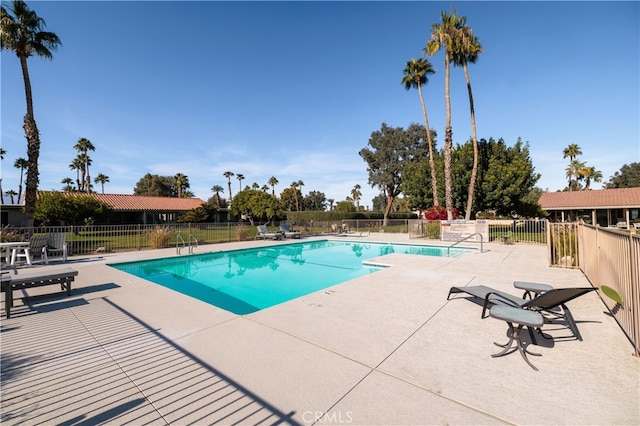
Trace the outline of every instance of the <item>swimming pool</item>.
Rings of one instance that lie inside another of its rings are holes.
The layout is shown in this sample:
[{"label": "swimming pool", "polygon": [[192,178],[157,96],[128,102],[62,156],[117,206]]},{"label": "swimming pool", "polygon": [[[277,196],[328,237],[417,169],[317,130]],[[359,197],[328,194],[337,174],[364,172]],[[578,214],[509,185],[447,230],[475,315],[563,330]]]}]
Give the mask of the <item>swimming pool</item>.
[{"label": "swimming pool", "polygon": [[[447,247],[401,244],[363,243],[344,241],[321,240],[256,248],[132,262],[108,264],[112,267],[206,302],[239,315],[252,313],[325,288],[380,270],[384,266],[365,263],[368,259],[392,253],[397,253],[434,256],[447,256]],[[453,248],[448,256],[458,256],[473,249]]]}]

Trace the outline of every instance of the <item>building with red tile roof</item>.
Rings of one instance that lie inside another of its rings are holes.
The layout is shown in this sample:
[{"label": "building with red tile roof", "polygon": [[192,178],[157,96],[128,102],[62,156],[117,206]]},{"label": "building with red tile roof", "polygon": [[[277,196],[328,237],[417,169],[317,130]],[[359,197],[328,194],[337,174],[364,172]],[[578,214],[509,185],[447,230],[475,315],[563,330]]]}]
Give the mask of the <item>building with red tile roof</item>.
[{"label": "building with red tile roof", "polygon": [[582,219],[589,223],[597,224],[601,226],[622,226],[630,228],[636,223],[640,223],[640,187],[624,188],[560,192],[551,192],[543,193],[539,199],[539,203],[543,209],[551,214],[552,219],[562,221],[570,221]]},{"label": "building with red tile roof", "polygon": [[109,224],[151,224],[176,222],[179,215],[185,212],[201,206],[206,202],[198,198],[159,197],[134,195],[116,194],[87,193],[81,192],[66,192],[65,195],[70,196],[90,196],[112,208]]}]

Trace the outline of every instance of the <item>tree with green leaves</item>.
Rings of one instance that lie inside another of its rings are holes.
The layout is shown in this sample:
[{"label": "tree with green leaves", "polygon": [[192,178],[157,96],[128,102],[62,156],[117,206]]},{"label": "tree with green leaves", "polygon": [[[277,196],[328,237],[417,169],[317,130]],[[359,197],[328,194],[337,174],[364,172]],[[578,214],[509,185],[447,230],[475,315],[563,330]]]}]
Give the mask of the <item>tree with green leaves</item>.
[{"label": "tree with green leaves", "polygon": [[324,193],[319,191],[310,191],[302,200],[303,210],[316,211],[324,211],[326,207],[326,197]]},{"label": "tree with green leaves", "polygon": [[32,91],[27,61],[33,55],[52,60],[52,53],[62,44],[56,33],[44,31],[46,24],[44,20],[28,7],[24,1],[14,0],[8,7],[2,6],[0,10],[0,23],[2,28],[0,40],[0,49],[14,52],[17,56],[21,66],[24,82],[27,111],[24,120],[24,128],[27,141],[27,151],[28,167],[25,192],[25,226],[29,228],[33,227],[39,179],[38,160],[40,149],[40,137],[34,115]]},{"label": "tree with green leaves", "polygon": [[[301,198],[301,194],[299,190],[293,184],[289,187],[285,188],[280,195],[280,199],[281,205],[283,210],[288,211],[298,211],[298,199]],[[293,183],[297,185],[297,181]]]},{"label": "tree with green leaves", "polygon": [[223,192],[223,187],[219,185],[213,185],[211,189],[212,192],[215,193],[218,207],[219,206],[221,206],[221,200],[220,193]]},{"label": "tree with green leaves", "polygon": [[230,171],[227,171],[223,173],[223,176],[227,178],[228,189],[229,193],[229,200],[231,201],[232,197],[233,198],[232,194],[231,185],[231,177],[234,176],[234,173]]},{"label": "tree with green leaves", "polygon": [[298,194],[302,195],[301,194],[301,193],[298,189],[298,181],[293,181],[290,185],[290,186],[293,191],[294,196],[295,200],[295,205],[296,211],[300,211],[299,203],[298,198]]},{"label": "tree with green leaves", "polygon": [[582,179],[582,172],[586,166],[585,162],[577,160],[572,160],[565,170],[566,172],[566,176],[569,181],[568,191],[581,190],[581,185],[579,181]]},{"label": "tree with green leaves", "polygon": [[345,213],[352,212],[356,212],[356,208],[352,201],[348,200],[344,200],[342,201],[338,201],[336,204],[334,212],[341,212]]},{"label": "tree with green leaves", "polygon": [[28,169],[28,161],[23,158],[19,158],[15,160],[14,165],[15,168],[20,169],[19,189],[18,190],[18,201],[20,202],[22,195],[23,181],[24,173],[25,169]]},{"label": "tree with green leaves", "polygon": [[102,173],[99,173],[94,180],[94,181],[97,185],[98,183],[101,184],[101,191],[103,195],[104,193],[104,184],[109,182],[109,176],[106,175]]},{"label": "tree with green leaves", "polygon": [[236,178],[239,182],[239,191],[243,190],[242,189],[242,180],[246,179],[244,178],[246,177],[242,174],[238,173],[237,175],[236,173]]},{"label": "tree with green leaves", "polygon": [[445,189],[445,202],[449,220],[453,219],[452,181],[451,166],[451,157],[453,146],[453,133],[451,123],[450,81],[450,65],[454,48],[454,43],[457,36],[457,32],[463,22],[456,14],[455,9],[450,15],[443,11],[441,13],[441,23],[432,24],[431,38],[427,43],[425,51],[428,55],[432,56],[441,49],[444,49],[445,85],[445,95],[446,117],[444,143],[444,167]]},{"label": "tree with green leaves", "polygon": [[369,174],[368,183],[373,187],[377,187],[386,194],[387,205],[384,210],[384,224],[386,225],[395,198],[402,193],[403,168],[406,164],[419,161],[427,151],[426,130],[422,125],[413,124],[406,130],[401,127],[389,127],[386,123],[382,123],[381,129],[373,132],[366,147],[360,150],[359,154],[368,165],[367,170]]},{"label": "tree with green leaves", "polygon": [[631,162],[633,163],[623,165],[620,170],[615,172],[608,182],[604,186],[606,189],[621,188],[640,187],[640,162]]},{"label": "tree with green leaves", "polygon": [[189,181],[187,176],[181,173],[177,173],[173,178],[173,183],[175,186],[177,193],[177,197],[180,198],[184,198],[184,190],[190,187]]},{"label": "tree with green leaves", "polygon": [[433,197],[434,205],[438,206],[438,190],[437,177],[434,159],[434,144],[432,135],[430,130],[427,112],[422,90],[422,86],[428,82],[427,74],[434,74],[435,71],[431,63],[426,59],[421,58],[419,59],[412,59],[408,61],[404,70],[405,75],[401,81],[407,91],[413,88],[417,88],[422,108],[425,125],[425,129],[429,129],[427,133],[427,139],[429,151],[429,162],[431,178],[431,186]]},{"label": "tree with green leaves", "polygon": [[570,163],[566,170],[567,171],[568,185],[568,190],[570,191],[576,186],[573,179],[574,173],[578,168],[571,165],[576,157],[582,154],[581,148],[577,144],[573,143],[568,145],[568,147],[563,150],[563,158],[570,158]]},{"label": "tree with green leaves", "polygon": [[275,196],[275,186],[279,183],[278,179],[274,176],[273,176],[271,177],[270,177],[267,183],[271,186],[272,190],[272,195]]},{"label": "tree with green leaves", "polygon": [[333,211],[333,210],[335,199],[331,198],[329,199],[327,199],[327,201],[329,204],[329,211]]},{"label": "tree with green leaves", "polygon": [[276,197],[272,195],[259,190],[250,189],[246,189],[237,193],[231,206],[231,214],[237,217],[242,216],[248,218],[253,226],[254,221],[272,221],[274,217],[279,216],[281,211],[281,206]]},{"label": "tree with green leaves", "polygon": [[360,210],[359,200],[361,199],[362,193],[360,190],[362,185],[356,184],[352,190],[351,191],[351,196],[354,201],[356,207],[356,211]]},{"label": "tree with green leaves", "polygon": [[601,182],[603,177],[602,172],[598,170],[593,166],[587,166],[582,170],[582,175],[585,181],[585,190],[590,190],[590,186],[592,181],[597,183]]},{"label": "tree with green leaves", "polygon": [[82,170],[82,183],[79,187],[80,190],[89,193],[91,192],[91,181],[89,171],[89,165],[91,164],[91,160],[88,154],[88,151],[95,151],[95,147],[89,139],[85,138],[80,138],[74,147],[79,153],[79,158],[81,158],[84,163]]},{"label": "tree with green leaves", "polygon": [[11,201],[11,204],[15,204],[15,202],[14,197],[18,194],[13,190],[9,190],[7,191],[6,191],[5,195],[9,196]]},{"label": "tree with green leaves", "polygon": [[[541,176],[535,172],[530,156],[528,144],[523,144],[520,138],[511,148],[501,139],[497,141],[491,138],[487,141],[483,139],[478,141],[479,158],[477,187],[470,217],[474,217],[475,213],[488,210],[495,210],[506,216],[514,211],[522,215],[530,215],[531,207],[524,199]],[[462,145],[457,145],[452,152],[452,182],[453,194],[452,198],[454,207],[467,205],[468,187],[471,176],[471,166],[474,160],[473,140],[471,140]],[[429,168],[425,158],[419,162],[405,167],[403,179],[403,194],[408,198],[412,208],[426,210],[431,207],[431,192],[426,189],[429,185],[429,174],[423,172]],[[440,168],[442,161],[442,152],[436,159],[436,165]]]},{"label": "tree with green leaves", "polygon": [[99,218],[104,218],[108,216],[112,210],[111,207],[99,201],[92,196],[84,194],[71,195],[53,191],[54,192],[39,192],[38,201],[36,205],[35,218],[45,225],[81,225]]},{"label": "tree with green leaves", "polygon": [[74,182],[72,178],[66,177],[61,180],[61,182],[64,186],[62,190],[64,192],[71,192],[75,191],[75,187],[73,185]]},{"label": "tree with green leaves", "polygon": [[454,66],[462,66],[464,73],[469,100],[472,137],[474,152],[474,158],[472,171],[468,189],[467,205],[465,215],[465,220],[470,220],[477,178],[478,160],[479,155],[478,150],[476,125],[474,103],[471,84],[468,69],[468,63],[475,64],[479,56],[482,52],[482,47],[477,37],[473,33],[471,27],[466,26],[466,17],[460,17],[461,21],[454,40],[451,58]]},{"label": "tree with green leaves", "polygon": [[173,181],[173,177],[169,176],[163,176],[147,173],[136,184],[134,191],[134,195],[164,197],[176,197],[177,195],[176,189]]}]

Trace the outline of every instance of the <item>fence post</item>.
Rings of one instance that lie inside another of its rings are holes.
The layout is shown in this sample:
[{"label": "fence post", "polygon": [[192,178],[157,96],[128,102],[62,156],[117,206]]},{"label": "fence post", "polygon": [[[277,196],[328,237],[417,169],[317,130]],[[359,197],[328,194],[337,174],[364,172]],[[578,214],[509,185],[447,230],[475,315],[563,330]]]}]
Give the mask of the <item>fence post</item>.
[{"label": "fence post", "polygon": [[638,246],[634,244],[634,240],[631,232],[629,232],[629,244],[631,288],[632,312],[632,320],[634,331],[634,343],[635,355],[636,357],[640,356],[640,294],[638,294],[639,287],[638,282],[638,263],[640,260],[640,256],[637,249]]}]

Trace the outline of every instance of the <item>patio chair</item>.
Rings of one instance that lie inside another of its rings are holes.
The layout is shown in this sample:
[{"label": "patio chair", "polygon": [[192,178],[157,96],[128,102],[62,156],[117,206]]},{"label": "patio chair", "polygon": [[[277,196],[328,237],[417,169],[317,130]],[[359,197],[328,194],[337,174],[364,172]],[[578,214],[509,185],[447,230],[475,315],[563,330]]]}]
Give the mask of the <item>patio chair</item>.
[{"label": "patio chair", "polygon": [[451,287],[446,300],[450,300],[451,295],[461,293],[465,293],[483,300],[483,307],[481,318],[486,318],[487,309],[493,305],[500,304],[538,312],[549,317],[562,319],[566,321],[570,329],[579,341],[583,340],[581,336],[576,323],[566,303],[589,292],[597,289],[592,287],[584,288],[553,288],[538,295],[530,299],[526,299],[493,289],[488,286],[480,286],[458,287]]},{"label": "patio chair", "polygon": [[48,234],[34,234],[30,237],[28,246],[21,251],[14,249],[12,252],[11,264],[14,265],[17,258],[24,258],[28,265],[31,266],[33,258],[37,256],[41,257],[45,264],[48,264],[48,260],[46,248],[49,236]]},{"label": "patio chair", "polygon": [[49,235],[48,241],[46,246],[47,258],[52,254],[56,254],[60,253],[62,256],[62,261],[65,262],[67,261],[67,252],[66,233],[53,233]]},{"label": "patio chair", "polygon": [[266,225],[259,225],[255,228],[257,228],[257,232],[255,238],[256,239],[257,239],[261,238],[266,240],[268,238],[270,239],[279,240],[283,238],[283,234],[280,232],[273,232],[269,231]]},{"label": "patio chair", "polygon": [[285,238],[300,239],[301,235],[299,231],[295,231],[291,230],[288,223],[284,223],[279,226],[280,231],[284,236]]},{"label": "patio chair", "polygon": [[9,274],[2,274],[1,281],[1,286],[0,290],[5,293],[5,308],[6,318],[10,318],[10,311],[13,306],[13,291],[50,285],[60,284],[62,290],[66,290],[67,297],[71,295],[71,284],[74,280],[74,277],[78,275],[78,271],[70,268],[56,269],[58,270],[27,272],[16,272]]}]

